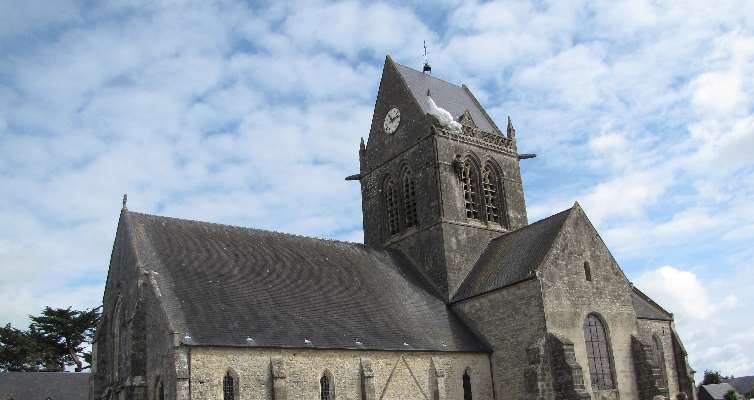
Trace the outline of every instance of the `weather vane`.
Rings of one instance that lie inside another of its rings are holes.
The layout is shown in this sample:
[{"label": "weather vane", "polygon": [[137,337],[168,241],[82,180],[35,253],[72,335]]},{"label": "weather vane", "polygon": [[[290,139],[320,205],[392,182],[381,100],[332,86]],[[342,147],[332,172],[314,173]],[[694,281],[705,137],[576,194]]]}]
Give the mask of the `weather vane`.
[{"label": "weather vane", "polygon": [[429,56],[426,44],[426,41],[423,41],[424,47],[424,58],[423,73],[427,73],[431,74],[431,67],[429,63]]}]

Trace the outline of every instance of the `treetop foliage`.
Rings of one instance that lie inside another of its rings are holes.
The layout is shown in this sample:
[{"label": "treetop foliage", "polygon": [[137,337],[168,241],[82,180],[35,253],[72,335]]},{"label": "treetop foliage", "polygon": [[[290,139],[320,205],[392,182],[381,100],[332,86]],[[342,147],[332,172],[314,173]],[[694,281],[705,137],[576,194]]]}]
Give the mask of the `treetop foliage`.
[{"label": "treetop foliage", "polygon": [[31,323],[26,330],[17,329],[8,324],[0,328],[0,371],[63,371],[66,366],[73,366],[77,372],[90,367],[84,365],[84,361],[89,363],[92,355],[84,350],[91,343],[96,325],[100,315],[100,307],[80,311],[69,308],[57,308],[45,307],[39,316],[30,315]]}]

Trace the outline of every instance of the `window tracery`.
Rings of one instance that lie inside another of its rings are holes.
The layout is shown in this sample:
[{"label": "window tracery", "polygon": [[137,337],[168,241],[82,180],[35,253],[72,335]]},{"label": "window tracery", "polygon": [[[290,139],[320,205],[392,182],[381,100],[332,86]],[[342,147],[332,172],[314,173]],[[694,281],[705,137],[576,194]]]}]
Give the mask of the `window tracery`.
[{"label": "window tracery", "polygon": [[478,183],[478,172],[475,165],[469,160],[465,160],[463,166],[461,173],[461,179],[463,187],[465,210],[467,218],[479,220],[480,218],[479,212],[478,191],[477,187]]},{"label": "window tracery", "polygon": [[395,186],[391,178],[389,178],[385,181],[384,190],[388,229],[391,235],[399,232],[400,227],[399,223],[398,194]]},{"label": "window tracery", "polygon": [[235,380],[233,375],[228,371],[225,376],[223,380],[223,400],[234,400],[236,384]]},{"label": "window tracery", "polygon": [[614,389],[613,374],[613,369],[610,357],[609,345],[604,324],[600,318],[594,314],[589,314],[584,323],[584,334],[592,386],[596,390],[607,390]]},{"label": "window tracery", "polygon": [[320,400],[333,400],[331,389],[331,383],[329,378],[326,373],[321,376],[320,382]]},{"label": "window tracery", "polygon": [[418,222],[417,217],[416,198],[414,180],[410,171],[407,167],[403,172],[402,180],[403,184],[404,205],[405,223],[406,227],[416,226]]},{"label": "window tracery", "polygon": [[499,200],[498,193],[498,178],[493,168],[486,166],[483,171],[482,176],[482,184],[485,208],[486,221],[501,224],[502,222],[498,207]]}]

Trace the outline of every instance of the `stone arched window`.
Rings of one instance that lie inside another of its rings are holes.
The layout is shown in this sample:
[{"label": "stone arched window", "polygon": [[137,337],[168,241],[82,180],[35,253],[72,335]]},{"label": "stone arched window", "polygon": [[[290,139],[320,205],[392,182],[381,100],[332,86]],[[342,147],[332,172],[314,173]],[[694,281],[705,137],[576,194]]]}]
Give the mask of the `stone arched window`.
[{"label": "stone arched window", "polygon": [[655,361],[660,369],[662,382],[661,383],[661,387],[667,387],[667,373],[666,369],[664,353],[664,349],[660,338],[656,333],[653,338],[651,345],[652,345],[653,355]]},{"label": "stone arched window", "polygon": [[239,384],[239,380],[237,375],[233,371],[229,369],[223,378],[223,400],[234,400],[239,398],[238,394]]},{"label": "stone arched window", "polygon": [[320,400],[335,400],[334,391],[334,383],[331,375],[329,371],[325,371],[322,375],[320,379]]},{"label": "stone arched window", "polygon": [[388,230],[390,234],[394,234],[398,233],[400,229],[399,218],[399,207],[398,192],[393,182],[392,178],[388,177],[385,181],[383,190],[386,212]]},{"label": "stone arched window", "polygon": [[415,189],[415,184],[413,176],[411,172],[408,168],[404,168],[402,175],[402,182],[404,205],[404,221],[406,227],[411,227],[417,225],[418,221],[417,216],[416,198]]},{"label": "stone arched window", "polygon": [[485,210],[485,217],[488,222],[504,225],[505,218],[504,207],[501,208],[501,198],[503,198],[500,188],[501,187],[499,177],[495,169],[490,165],[486,165],[482,172],[482,188]]},{"label": "stone arched window", "polygon": [[586,319],[583,326],[589,369],[593,390],[607,390],[614,389],[614,376],[610,350],[610,346],[605,324],[600,317],[595,314],[589,314]]},{"label": "stone arched window", "polygon": [[463,187],[465,211],[467,218],[480,220],[479,205],[479,191],[478,187],[479,181],[479,176],[477,166],[470,160],[468,159],[464,161],[461,170],[461,179]]},{"label": "stone arched window", "polygon": [[462,379],[463,394],[464,394],[463,400],[472,400],[472,390],[470,373],[469,368],[465,370]]}]

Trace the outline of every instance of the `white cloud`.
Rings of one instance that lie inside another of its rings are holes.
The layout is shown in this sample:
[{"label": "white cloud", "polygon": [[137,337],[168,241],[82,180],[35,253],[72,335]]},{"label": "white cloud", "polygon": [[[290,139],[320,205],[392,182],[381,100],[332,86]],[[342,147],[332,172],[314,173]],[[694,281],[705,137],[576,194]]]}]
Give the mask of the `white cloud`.
[{"label": "white cloud", "polygon": [[[0,16],[0,43],[5,59],[0,65],[0,270],[0,300],[5,306],[0,319],[17,322],[44,305],[91,305],[99,300],[122,193],[128,191],[130,209],[352,240],[362,239],[359,187],[342,179],[357,171],[357,142],[368,130],[383,57],[388,53],[404,64],[420,66],[423,40],[429,41],[434,74],[450,81],[468,83],[498,123],[513,115],[521,151],[539,153],[539,158],[522,163],[530,216],[536,220],[580,201],[629,273],[659,264],[689,265],[689,257],[699,264],[693,273],[670,267],[648,274],[648,282],[674,280],[685,285],[659,301],[682,317],[690,305],[740,317],[753,300],[737,291],[729,304],[718,293],[715,277],[742,276],[740,264],[751,257],[754,184],[754,80],[754,8],[739,0],[662,3],[648,1],[464,2],[393,4],[382,2],[279,2],[258,7],[241,1],[183,1],[174,2],[128,1],[85,5],[62,1],[41,7],[34,2],[2,7],[11,11]],[[735,350],[751,340],[732,333],[723,346],[711,342],[709,332],[691,327],[680,331],[692,341],[700,369],[708,364],[741,369],[746,363]],[[679,300],[690,288],[704,294],[699,299]]]},{"label": "white cloud", "polygon": [[700,374],[705,369],[718,369],[737,376],[749,374],[754,366],[754,338],[750,333],[750,325],[746,317],[741,318],[748,313],[754,297],[750,289],[754,281],[754,268],[741,268],[734,274],[706,279],[701,279],[696,273],[671,266],[664,266],[643,272],[635,281],[637,286],[665,308],[674,312],[675,322],[689,354],[691,366]]}]

